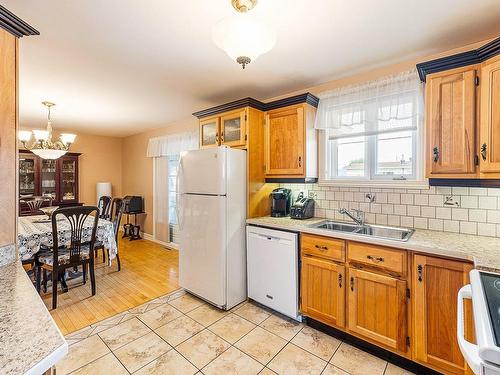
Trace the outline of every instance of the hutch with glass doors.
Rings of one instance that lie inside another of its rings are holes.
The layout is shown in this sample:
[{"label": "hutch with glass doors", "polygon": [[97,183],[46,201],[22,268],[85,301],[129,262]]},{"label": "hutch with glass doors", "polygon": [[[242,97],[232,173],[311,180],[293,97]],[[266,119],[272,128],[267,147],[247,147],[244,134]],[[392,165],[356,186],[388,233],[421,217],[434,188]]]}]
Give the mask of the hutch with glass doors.
[{"label": "hutch with glass doors", "polygon": [[[63,207],[81,205],[79,201],[79,175],[78,171],[79,153],[68,153],[62,157],[55,160],[43,159],[26,150],[19,150],[19,198],[34,196],[46,196],[52,198],[52,205]],[[19,211],[20,215],[25,215],[29,214],[28,208],[24,203],[20,203]]]}]

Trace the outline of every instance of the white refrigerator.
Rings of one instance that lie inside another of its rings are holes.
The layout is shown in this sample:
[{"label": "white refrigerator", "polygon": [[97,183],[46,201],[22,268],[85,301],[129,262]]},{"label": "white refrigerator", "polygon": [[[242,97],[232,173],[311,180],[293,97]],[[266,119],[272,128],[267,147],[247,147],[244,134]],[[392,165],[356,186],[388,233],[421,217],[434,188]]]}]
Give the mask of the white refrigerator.
[{"label": "white refrigerator", "polygon": [[180,235],[179,260],[179,275],[180,285],[186,290],[220,308],[228,310],[246,299],[246,255],[245,232],[246,210],[246,151],[222,147],[190,151],[181,154],[178,176],[178,198],[177,205]]}]

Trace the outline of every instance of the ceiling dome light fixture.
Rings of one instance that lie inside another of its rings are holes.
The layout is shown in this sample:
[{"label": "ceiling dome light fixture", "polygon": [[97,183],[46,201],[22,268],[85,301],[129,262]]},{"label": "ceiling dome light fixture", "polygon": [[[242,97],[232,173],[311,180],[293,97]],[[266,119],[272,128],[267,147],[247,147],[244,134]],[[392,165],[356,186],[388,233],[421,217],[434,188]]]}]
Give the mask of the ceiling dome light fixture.
[{"label": "ceiling dome light fixture", "polygon": [[[53,142],[52,139],[51,111],[51,107],[55,105],[54,103],[46,101],[41,103],[48,108],[47,126],[46,130],[41,130],[37,129],[32,131],[19,131],[18,138],[23,144],[25,148],[43,159],[57,159],[67,153],[71,144],[75,141],[76,135],[67,133],[60,134],[60,140]],[[33,134],[34,140],[31,144],[28,144]]]},{"label": "ceiling dome light fixture", "polygon": [[212,36],[216,45],[227,53],[233,60],[242,65],[243,70],[251,62],[256,60],[257,57],[267,52],[273,48],[276,42],[276,35],[273,29],[247,12],[257,5],[257,0],[232,0],[231,3],[238,13],[223,19],[216,24],[213,29]]}]

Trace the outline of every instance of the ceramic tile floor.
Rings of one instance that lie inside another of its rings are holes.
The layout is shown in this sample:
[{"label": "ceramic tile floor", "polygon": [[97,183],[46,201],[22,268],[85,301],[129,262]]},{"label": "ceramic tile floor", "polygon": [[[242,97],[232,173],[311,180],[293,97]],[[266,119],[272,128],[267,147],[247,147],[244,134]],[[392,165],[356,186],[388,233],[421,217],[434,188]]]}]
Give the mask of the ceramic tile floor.
[{"label": "ceramic tile floor", "polygon": [[316,330],[285,318],[247,301],[228,312],[221,311],[182,291],[178,291],[162,297],[66,336],[70,346],[69,353],[56,367],[58,375],[71,374],[103,374],[107,375],[132,374],[203,374],[207,375],[218,374],[265,374],[304,375],[308,374],[341,375],[349,374],[392,375],[411,374],[395,366]]}]

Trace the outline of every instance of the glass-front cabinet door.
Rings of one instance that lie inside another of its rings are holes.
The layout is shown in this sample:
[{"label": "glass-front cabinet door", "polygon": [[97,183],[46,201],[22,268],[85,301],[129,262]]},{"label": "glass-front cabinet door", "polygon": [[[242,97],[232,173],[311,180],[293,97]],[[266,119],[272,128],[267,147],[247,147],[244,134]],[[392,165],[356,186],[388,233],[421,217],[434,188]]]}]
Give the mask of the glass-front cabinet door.
[{"label": "glass-front cabinet door", "polygon": [[209,119],[200,121],[200,148],[204,148],[215,147],[220,144],[219,129],[219,118],[213,118]]},{"label": "glass-front cabinet door", "polygon": [[61,158],[60,171],[60,202],[76,201],[78,194],[78,182],[77,175],[78,177],[77,158],[70,156],[66,156]]},{"label": "glass-front cabinet door", "polygon": [[236,111],[228,114],[221,117],[221,130],[220,135],[221,143],[228,146],[233,147],[245,146],[246,142],[245,115],[245,110],[241,111]]},{"label": "glass-front cabinet door", "polygon": [[53,200],[57,200],[57,161],[48,159],[41,159],[41,196],[50,196]]},{"label": "glass-front cabinet door", "polygon": [[33,196],[37,195],[37,185],[38,185],[36,176],[37,160],[36,156],[32,154],[25,154],[21,153],[19,156],[19,196],[22,197],[29,196]]}]

